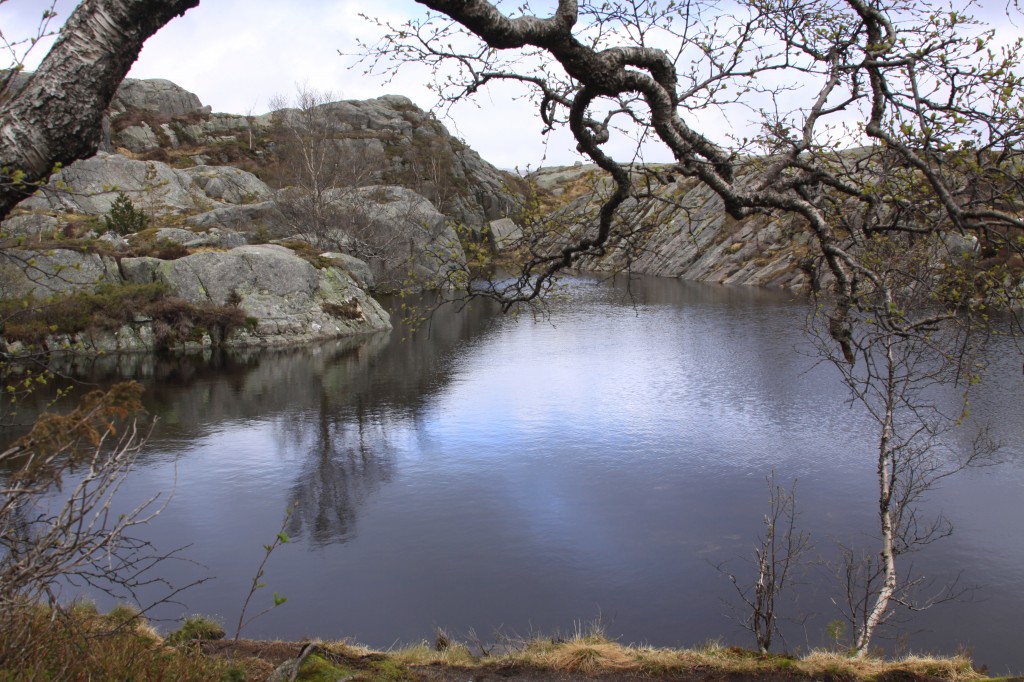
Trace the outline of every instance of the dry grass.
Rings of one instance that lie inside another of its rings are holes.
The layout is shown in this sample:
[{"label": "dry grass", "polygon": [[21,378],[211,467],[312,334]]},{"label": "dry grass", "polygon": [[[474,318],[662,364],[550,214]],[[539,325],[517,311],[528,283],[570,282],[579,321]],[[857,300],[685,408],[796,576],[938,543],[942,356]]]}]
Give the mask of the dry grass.
[{"label": "dry grass", "polygon": [[754,678],[783,675],[787,677],[820,679],[824,677],[851,680],[875,680],[888,676],[935,679],[962,682],[985,679],[985,675],[975,672],[968,658],[961,656],[946,658],[915,656],[889,661],[876,658],[854,659],[839,653],[815,651],[802,658],[760,653],[712,643],[698,649],[671,649],[621,644],[607,640],[599,632],[576,634],[567,640],[534,639],[522,642],[506,653],[492,656],[474,656],[467,645],[452,643],[440,652],[425,643],[390,654],[396,661],[408,666],[440,665],[459,668],[494,667],[505,669],[525,668],[568,675],[653,676],[699,674],[715,677],[730,676]]},{"label": "dry grass", "polygon": [[209,659],[194,648],[167,647],[138,614],[119,608],[114,614],[102,615],[89,608],[73,608],[66,612],[52,612],[42,607],[28,607],[3,614],[3,626],[0,630],[0,680],[159,680],[204,681],[226,679],[230,667],[224,662]]},{"label": "dry grass", "polygon": [[442,665],[452,667],[472,667],[478,665],[481,659],[473,654],[466,645],[455,643],[439,650],[435,647],[431,647],[427,642],[407,647],[387,654],[394,660],[404,665],[413,666]]},{"label": "dry grass", "polygon": [[633,645],[627,646],[592,635],[576,637],[564,642],[531,642],[523,651],[510,654],[506,663],[519,663],[566,673],[593,675],[601,673],[624,673],[657,675],[699,670],[713,670],[725,674],[754,674],[779,670],[778,657],[767,657],[763,660],[744,651],[742,656],[716,645],[699,650],[668,649]]},{"label": "dry grass", "polygon": [[589,643],[585,641],[572,641],[554,648],[547,657],[548,666],[559,671],[590,675],[600,672],[618,672],[638,669],[638,657],[635,651],[610,642],[600,643]]},{"label": "dry grass", "polygon": [[871,657],[855,659],[836,652],[814,651],[800,660],[800,667],[817,673],[828,672],[857,679],[867,679],[896,673],[935,678],[957,682],[984,679],[986,676],[975,671],[969,658],[963,655],[944,658],[915,655],[911,655],[895,660],[887,660]]},{"label": "dry grass", "polygon": [[787,677],[817,679],[876,680],[888,676],[964,682],[985,679],[985,675],[975,672],[968,658],[961,656],[946,658],[912,656],[889,661],[876,658],[852,659],[842,653],[815,651],[801,658],[772,654],[761,654],[736,647],[726,647],[714,642],[696,649],[672,649],[622,644],[608,640],[599,629],[578,630],[568,639],[537,638],[504,642],[504,653],[492,655],[474,655],[469,645],[448,641],[443,648],[432,647],[425,643],[388,654],[397,662],[407,666],[444,666],[462,669],[492,667],[508,670],[522,668],[567,675],[596,676],[637,676],[650,677],[699,674],[715,677],[731,676],[752,678]]}]

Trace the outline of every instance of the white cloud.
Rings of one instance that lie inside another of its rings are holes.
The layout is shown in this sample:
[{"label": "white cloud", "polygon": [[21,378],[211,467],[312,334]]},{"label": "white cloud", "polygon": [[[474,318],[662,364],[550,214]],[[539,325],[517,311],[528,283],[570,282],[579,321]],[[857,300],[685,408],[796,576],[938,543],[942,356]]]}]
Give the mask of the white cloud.
[{"label": "white cloud", "polygon": [[[295,83],[304,82],[311,87],[331,92],[339,98],[362,99],[388,94],[404,94],[425,109],[435,102],[434,94],[426,87],[431,75],[424,69],[406,68],[392,81],[365,75],[352,56],[341,56],[337,53],[358,53],[357,38],[373,41],[374,27],[358,15],[363,11],[396,24],[423,11],[413,0],[379,0],[372,4],[355,0],[305,0],[299,4],[273,0],[202,0],[199,6],[171,22],[148,41],[129,75],[136,78],[166,78],[193,92],[216,111],[235,113],[263,113],[273,95],[294,93]],[[445,124],[487,160],[504,168],[572,163],[579,158],[568,133],[555,134],[546,142],[540,135],[542,124],[529,100],[511,98],[511,86],[502,86],[489,93],[481,93],[475,103],[463,103],[453,108]],[[6,36],[27,35],[38,21],[43,3],[38,0],[8,0],[0,4],[0,24]],[[747,116],[741,112],[731,121],[711,110],[701,116],[700,126],[714,136],[740,129]],[[57,5],[61,23],[77,4],[74,0],[60,0]],[[996,14],[988,17],[1015,36],[1020,30]],[[647,160],[667,161],[664,151],[655,151]],[[32,57],[41,58],[48,45],[41,44]],[[617,152],[623,154],[627,145],[619,145]]]}]

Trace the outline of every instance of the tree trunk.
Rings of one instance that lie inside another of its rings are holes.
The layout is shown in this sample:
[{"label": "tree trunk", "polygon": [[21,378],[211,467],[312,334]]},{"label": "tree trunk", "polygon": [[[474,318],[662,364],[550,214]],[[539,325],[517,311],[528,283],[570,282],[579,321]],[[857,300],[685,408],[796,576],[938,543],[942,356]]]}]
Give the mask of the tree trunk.
[{"label": "tree trunk", "polygon": [[27,84],[0,107],[0,219],[6,216],[16,204],[34,191],[57,167],[94,155],[100,142],[102,116],[118,87],[137,57],[145,40],[173,18],[198,4],[200,0],[84,0],[69,17],[53,46]]},{"label": "tree trunk", "polygon": [[896,590],[897,578],[894,547],[896,530],[893,525],[893,471],[895,466],[893,446],[896,387],[893,351],[891,343],[886,345],[886,362],[888,372],[886,378],[885,411],[879,443],[878,463],[879,495],[879,515],[882,545],[880,555],[884,572],[884,579],[875,603],[856,638],[854,654],[859,659],[867,655],[874,632],[888,610],[890,602]]}]

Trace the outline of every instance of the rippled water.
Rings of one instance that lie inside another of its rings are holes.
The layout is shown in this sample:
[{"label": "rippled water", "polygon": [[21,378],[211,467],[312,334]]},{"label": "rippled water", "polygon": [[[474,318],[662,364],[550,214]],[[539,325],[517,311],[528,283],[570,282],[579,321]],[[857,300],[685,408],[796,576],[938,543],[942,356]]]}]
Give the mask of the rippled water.
[{"label": "rippled water", "polygon": [[[345,638],[380,647],[432,637],[436,626],[458,636],[565,632],[599,615],[611,637],[657,645],[696,645],[712,637],[747,646],[753,642],[728,615],[735,594],[717,564],[740,570],[751,552],[767,502],[765,478],[773,469],[781,482],[797,479],[801,526],[815,535],[820,555],[835,558],[835,539],[872,549],[874,490],[871,425],[849,403],[832,367],[817,364],[803,332],[807,306],[780,293],[642,278],[625,288],[577,278],[546,319],[503,317],[479,306],[462,312],[444,308],[426,329],[276,353],[221,355],[208,362],[135,358],[106,361],[150,384],[150,408],[161,420],[127,497],[138,500],[155,490],[175,489],[172,505],[147,531],[165,548],[192,543],[184,555],[206,566],[167,564],[172,578],[217,577],[183,594],[184,605],[162,610],[165,618],[200,611],[234,623],[263,549],[280,527],[288,503],[299,502],[286,527],[294,541],[275,552],[268,565],[264,603],[277,591],[289,602],[250,625],[248,636]],[[1023,672],[1024,576],[1024,428],[1020,358],[1008,347],[995,349],[993,375],[973,402],[974,421],[990,420],[1005,443],[1005,464],[952,478],[928,499],[929,511],[942,511],[957,525],[955,535],[912,557],[916,569],[942,582],[962,573],[962,584],[978,585],[971,601],[945,605],[902,623],[889,648],[953,652],[964,646],[995,672]],[[825,623],[838,617],[828,599],[837,592],[824,568],[810,568],[788,612],[804,621],[786,626],[788,644],[802,649],[827,643]],[[108,366],[84,368],[104,381],[116,373]]]}]

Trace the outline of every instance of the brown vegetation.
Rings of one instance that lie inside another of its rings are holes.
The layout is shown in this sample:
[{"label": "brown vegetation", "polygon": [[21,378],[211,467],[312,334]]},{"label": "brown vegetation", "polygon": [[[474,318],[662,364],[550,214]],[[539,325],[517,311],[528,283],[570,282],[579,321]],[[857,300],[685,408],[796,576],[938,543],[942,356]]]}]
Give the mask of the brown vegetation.
[{"label": "brown vegetation", "polygon": [[152,322],[157,341],[163,346],[193,339],[198,334],[209,332],[215,343],[248,323],[245,312],[237,306],[190,302],[166,295],[165,287],[160,283],[101,286],[96,292],[81,292],[44,301],[0,301],[0,318],[3,322],[2,335],[8,340],[37,346],[45,344],[47,338],[56,335],[73,335],[88,331],[112,331],[124,325],[141,322]]}]

